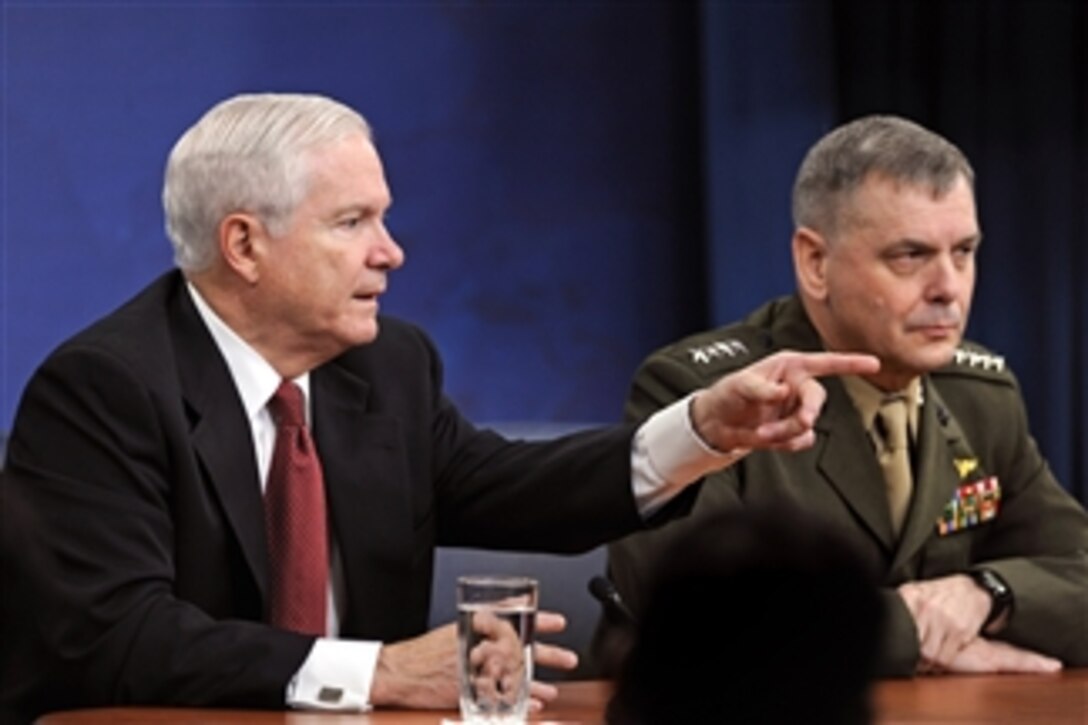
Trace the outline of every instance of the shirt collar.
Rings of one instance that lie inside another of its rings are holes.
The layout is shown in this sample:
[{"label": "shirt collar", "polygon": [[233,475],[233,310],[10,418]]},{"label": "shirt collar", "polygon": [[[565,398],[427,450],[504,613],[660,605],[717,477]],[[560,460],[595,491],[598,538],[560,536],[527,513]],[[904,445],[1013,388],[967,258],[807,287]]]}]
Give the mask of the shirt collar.
[{"label": "shirt collar", "polygon": [[863,424],[867,431],[871,429],[878,410],[884,399],[890,396],[901,396],[907,401],[908,425],[911,438],[917,438],[919,410],[922,401],[921,394],[922,390],[920,378],[914,378],[903,390],[890,393],[878,388],[859,376],[845,375],[840,377],[848,394],[862,418]]},{"label": "shirt collar", "polygon": [[[218,316],[191,282],[187,281],[186,286],[198,312],[223,356],[242,401],[247,417],[252,419],[263,410],[283,380],[273,367]],[[305,400],[309,400],[309,372],[292,380],[302,388]]]}]

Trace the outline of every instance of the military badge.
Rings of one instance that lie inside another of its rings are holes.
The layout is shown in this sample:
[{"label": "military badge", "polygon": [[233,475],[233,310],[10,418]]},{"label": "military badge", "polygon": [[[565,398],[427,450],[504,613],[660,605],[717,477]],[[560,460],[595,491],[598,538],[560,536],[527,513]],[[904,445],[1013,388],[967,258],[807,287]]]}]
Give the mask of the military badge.
[{"label": "military badge", "polygon": [[939,534],[943,536],[988,522],[996,517],[1000,508],[1001,490],[999,480],[995,475],[959,486],[950,500],[945,506],[937,524]]},{"label": "military badge", "polygon": [[966,480],[971,473],[978,468],[979,463],[977,458],[956,458],[953,462],[961,480]]}]

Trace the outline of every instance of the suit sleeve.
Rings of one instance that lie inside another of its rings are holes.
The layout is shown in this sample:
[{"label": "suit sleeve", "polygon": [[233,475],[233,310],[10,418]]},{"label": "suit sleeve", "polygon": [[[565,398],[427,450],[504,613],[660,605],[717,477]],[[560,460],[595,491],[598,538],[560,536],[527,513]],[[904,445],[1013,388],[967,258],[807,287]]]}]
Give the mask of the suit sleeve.
[{"label": "suit sleeve", "polygon": [[20,563],[10,575],[19,578],[19,588],[7,591],[18,598],[21,623],[5,659],[18,664],[5,671],[7,698],[21,699],[28,710],[54,710],[71,703],[81,705],[140,703],[284,707],[286,685],[313,645],[311,638],[278,631],[254,621],[216,621],[198,607],[174,595],[175,534],[171,478],[182,463],[185,436],[165,433],[164,402],[121,362],[97,349],[69,347],[46,362],[29,384],[22,401],[10,445],[4,505],[12,514],[10,537]]},{"label": "suit sleeve", "polygon": [[430,362],[427,387],[432,391],[423,408],[434,411],[418,445],[430,447],[435,468],[426,478],[434,484],[439,545],[573,554],[583,552],[643,526],[632,489],[631,446],[635,425],[625,425],[582,431],[550,440],[528,442],[507,440],[490,431],[476,429],[443,393],[441,361],[430,340],[420,331],[415,332]]}]

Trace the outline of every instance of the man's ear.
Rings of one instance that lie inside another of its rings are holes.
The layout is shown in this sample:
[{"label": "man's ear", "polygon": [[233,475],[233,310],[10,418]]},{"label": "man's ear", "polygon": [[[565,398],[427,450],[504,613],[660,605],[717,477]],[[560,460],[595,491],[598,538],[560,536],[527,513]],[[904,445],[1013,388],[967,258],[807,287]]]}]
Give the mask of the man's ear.
[{"label": "man's ear", "polygon": [[811,228],[800,227],[795,230],[792,240],[792,253],[798,284],[808,298],[823,301],[827,295],[827,272],[828,242],[823,236]]},{"label": "man's ear", "polygon": [[223,259],[227,266],[248,283],[254,284],[259,280],[260,264],[260,243],[266,233],[263,225],[257,217],[247,213],[237,212],[225,216],[218,227],[218,244]]}]

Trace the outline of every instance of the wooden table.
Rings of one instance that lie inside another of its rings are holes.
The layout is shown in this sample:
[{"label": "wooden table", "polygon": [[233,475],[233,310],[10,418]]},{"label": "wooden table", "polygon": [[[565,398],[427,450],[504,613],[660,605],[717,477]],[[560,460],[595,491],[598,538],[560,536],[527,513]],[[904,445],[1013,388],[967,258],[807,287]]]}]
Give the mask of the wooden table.
[{"label": "wooden table", "polygon": [[[917,725],[925,723],[988,725],[995,723],[1016,723],[1020,725],[1086,725],[1088,721],[1088,669],[1078,669],[1051,676],[1008,675],[924,677],[908,680],[891,680],[878,683],[875,693],[878,725]],[[53,714],[39,720],[40,725],[170,724],[195,723],[218,725],[438,725],[445,719],[456,720],[456,712],[384,711],[361,714],[141,708],[110,708]],[[595,725],[603,722],[603,710],[612,689],[606,682],[560,683],[560,697],[535,722]]]},{"label": "wooden table", "polygon": [[1088,669],[1077,669],[1050,676],[1024,675],[939,676],[880,682],[876,688],[875,699],[879,725],[902,725],[924,723],[988,724],[995,723],[1008,723],[1066,725],[1088,725]]}]

